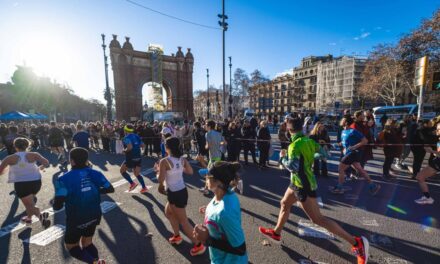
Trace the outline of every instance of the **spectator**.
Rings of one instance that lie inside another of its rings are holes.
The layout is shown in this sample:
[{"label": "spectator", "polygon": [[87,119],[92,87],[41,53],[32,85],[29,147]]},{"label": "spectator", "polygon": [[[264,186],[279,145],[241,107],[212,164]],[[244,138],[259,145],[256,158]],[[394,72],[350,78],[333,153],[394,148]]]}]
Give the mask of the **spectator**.
[{"label": "spectator", "polygon": [[269,163],[269,155],[270,143],[271,137],[269,129],[268,129],[266,121],[261,121],[260,124],[257,135],[257,145],[260,153],[259,162],[260,169],[267,168],[267,164]]}]

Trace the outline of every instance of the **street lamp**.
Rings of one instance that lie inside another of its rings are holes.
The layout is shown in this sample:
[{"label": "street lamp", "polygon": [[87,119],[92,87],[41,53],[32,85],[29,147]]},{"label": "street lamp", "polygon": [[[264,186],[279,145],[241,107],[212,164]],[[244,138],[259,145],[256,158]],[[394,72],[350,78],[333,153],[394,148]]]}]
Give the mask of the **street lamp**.
[{"label": "street lamp", "polygon": [[209,70],[207,67],[206,71],[207,73],[206,77],[207,75],[207,119],[211,118],[210,117],[210,105],[209,90]]},{"label": "street lamp", "polygon": [[106,53],[105,36],[104,34],[101,34],[102,40],[102,46],[104,55],[105,75],[106,86],[105,90],[104,97],[107,102],[107,111],[106,115],[107,121],[110,125],[112,118],[112,96],[110,90],[108,76],[108,66]]},{"label": "street lamp", "polygon": [[232,118],[233,114],[232,113],[232,101],[233,103],[232,94],[232,67],[231,56],[227,57],[229,58],[230,77],[229,92],[229,118],[233,119]]},{"label": "street lamp", "polygon": [[223,69],[223,114],[225,118],[226,116],[225,109],[226,105],[225,86],[225,32],[227,31],[228,27],[228,23],[225,22],[226,18],[227,20],[228,18],[225,14],[225,0],[222,0],[222,14],[218,14],[218,17],[222,20],[218,22],[219,24],[222,28],[222,45],[223,51],[222,55]]}]

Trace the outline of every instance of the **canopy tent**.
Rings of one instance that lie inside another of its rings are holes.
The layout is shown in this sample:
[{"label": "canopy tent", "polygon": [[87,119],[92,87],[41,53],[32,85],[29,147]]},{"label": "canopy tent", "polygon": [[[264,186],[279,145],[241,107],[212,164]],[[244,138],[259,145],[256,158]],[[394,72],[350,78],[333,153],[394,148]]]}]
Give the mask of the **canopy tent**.
[{"label": "canopy tent", "polygon": [[34,114],[28,113],[27,116],[28,114],[31,118],[32,119],[40,120],[47,119],[49,118],[45,115],[40,113],[36,113]]},{"label": "canopy tent", "polygon": [[0,115],[0,120],[7,120],[5,121],[12,120],[40,120],[47,119],[49,118],[45,115],[40,113],[31,114],[29,113],[25,113],[17,111],[14,111],[10,112]]},{"label": "canopy tent", "polygon": [[20,120],[33,119],[29,115],[18,111],[14,111],[10,112],[0,115],[0,120]]}]

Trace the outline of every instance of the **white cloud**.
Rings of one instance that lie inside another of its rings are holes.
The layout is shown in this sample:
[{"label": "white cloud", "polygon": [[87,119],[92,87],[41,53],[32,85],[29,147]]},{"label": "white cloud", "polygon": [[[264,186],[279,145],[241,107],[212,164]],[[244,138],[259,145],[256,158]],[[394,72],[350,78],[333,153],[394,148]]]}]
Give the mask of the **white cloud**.
[{"label": "white cloud", "polygon": [[358,40],[366,38],[372,34],[369,32],[365,32],[363,33],[359,36],[353,38],[354,40]]},{"label": "white cloud", "polygon": [[334,42],[329,43],[330,46],[334,46],[338,45]]},{"label": "white cloud", "polygon": [[380,30],[384,29],[380,26],[376,27],[375,26],[374,30]]}]

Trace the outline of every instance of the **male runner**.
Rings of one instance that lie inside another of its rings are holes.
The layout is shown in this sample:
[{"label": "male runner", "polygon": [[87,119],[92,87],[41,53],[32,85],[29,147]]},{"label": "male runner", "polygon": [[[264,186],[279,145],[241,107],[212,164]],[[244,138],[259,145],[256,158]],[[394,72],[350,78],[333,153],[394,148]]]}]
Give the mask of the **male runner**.
[{"label": "male runner", "polygon": [[67,162],[64,146],[64,133],[61,129],[56,126],[56,122],[52,121],[50,123],[49,135],[48,138],[49,144],[53,153],[57,154],[58,158],[58,162],[60,162],[60,164],[67,165],[68,161]]},{"label": "male runner", "polygon": [[303,135],[302,130],[303,123],[300,118],[296,117],[287,120],[287,126],[289,131],[292,136],[292,143],[289,145],[287,157],[284,150],[280,153],[283,165],[291,172],[291,182],[285,193],[281,203],[281,207],[276,227],[273,229],[269,228],[259,227],[259,232],[278,244],[281,240],[281,232],[288,218],[290,211],[292,205],[298,201],[301,203],[303,209],[313,223],[325,228],[329,231],[345,240],[351,244],[353,252],[357,255],[357,260],[359,264],[364,264],[368,262],[369,242],[364,236],[352,236],[343,229],[334,221],[322,215],[320,211],[316,196],[317,182],[312,170],[314,160],[314,156],[319,150],[320,146],[313,140]]},{"label": "male runner", "polygon": [[431,161],[428,166],[421,170],[416,177],[419,183],[421,189],[423,193],[423,196],[415,201],[416,203],[421,204],[434,204],[434,199],[430,195],[428,187],[426,183],[426,179],[435,175],[440,172],[440,122],[436,126],[436,134],[439,138],[439,141],[437,143],[437,151],[433,151],[431,147],[424,148],[427,153],[432,153],[435,157]]},{"label": "male runner", "polygon": [[88,165],[88,153],[86,149],[82,148],[73,148],[70,153],[70,162],[73,169],[60,177],[55,182],[55,197],[53,201],[53,206],[54,210],[60,210],[65,203],[66,221],[66,231],[64,240],[65,245],[71,256],[86,263],[95,264],[104,264],[105,262],[99,258],[98,251],[92,241],[97,226],[100,222],[102,214],[100,205],[101,201],[100,195],[114,192],[114,188],[101,172],[91,169]]},{"label": "male runner", "polygon": [[343,153],[344,155],[341,160],[339,166],[339,174],[338,183],[331,191],[332,193],[337,194],[343,194],[344,192],[343,185],[344,181],[345,171],[351,166],[362,175],[366,179],[369,184],[369,189],[371,194],[374,195],[379,191],[381,187],[379,184],[373,183],[371,179],[368,174],[362,166],[362,156],[360,150],[362,147],[368,143],[367,139],[362,133],[355,129],[350,128],[354,121],[351,117],[344,117],[341,121],[340,125],[344,128],[341,134],[341,143],[339,143],[343,148]]},{"label": "male runner", "polygon": [[127,171],[128,169],[132,169],[135,176],[138,180],[142,187],[140,193],[144,193],[149,192],[144,182],[142,175],[140,175],[142,158],[141,157],[141,148],[144,148],[144,145],[141,139],[138,135],[134,133],[134,125],[129,124],[124,127],[125,138],[124,136],[123,142],[124,148],[123,152],[125,153],[126,158],[121,166],[120,171],[121,175],[130,183],[129,191],[133,190],[137,187],[138,183],[134,183]]}]

